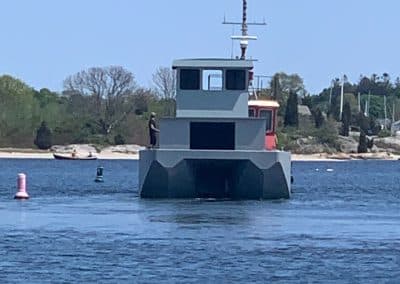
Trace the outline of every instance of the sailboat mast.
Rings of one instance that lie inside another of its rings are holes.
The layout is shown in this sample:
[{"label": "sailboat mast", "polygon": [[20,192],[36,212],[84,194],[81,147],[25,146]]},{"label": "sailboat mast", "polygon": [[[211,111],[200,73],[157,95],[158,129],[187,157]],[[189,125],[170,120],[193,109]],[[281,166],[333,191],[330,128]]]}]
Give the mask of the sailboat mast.
[{"label": "sailboat mast", "polygon": [[341,88],[340,106],[340,120],[342,120],[343,106],[344,88],[344,84],[345,78],[343,75],[343,78]]},{"label": "sailboat mast", "polygon": [[386,100],[386,93],[384,96],[384,129],[388,128],[386,127],[387,115]]},{"label": "sailboat mast", "polygon": [[369,91],[368,94],[368,102],[367,107],[368,105],[367,112],[367,116],[369,116],[370,102],[371,91]]},{"label": "sailboat mast", "polygon": [[395,121],[395,102],[393,99],[392,108],[392,123],[396,122]]}]

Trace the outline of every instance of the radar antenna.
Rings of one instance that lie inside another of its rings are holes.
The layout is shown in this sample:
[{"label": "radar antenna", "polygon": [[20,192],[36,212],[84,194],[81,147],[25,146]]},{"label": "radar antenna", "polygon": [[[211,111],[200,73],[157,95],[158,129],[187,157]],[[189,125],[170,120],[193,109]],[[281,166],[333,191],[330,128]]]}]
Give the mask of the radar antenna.
[{"label": "radar antenna", "polygon": [[251,40],[256,40],[257,38],[256,36],[252,36],[248,35],[248,25],[266,25],[265,20],[265,19],[261,22],[255,22],[247,23],[247,0],[243,0],[243,5],[242,22],[230,22],[225,20],[225,17],[223,23],[223,24],[236,25],[241,25],[241,27],[242,35],[237,36],[233,35],[231,37],[232,40],[240,40],[241,55],[240,59],[244,60],[245,58],[246,60],[246,52],[248,45],[248,41]]}]

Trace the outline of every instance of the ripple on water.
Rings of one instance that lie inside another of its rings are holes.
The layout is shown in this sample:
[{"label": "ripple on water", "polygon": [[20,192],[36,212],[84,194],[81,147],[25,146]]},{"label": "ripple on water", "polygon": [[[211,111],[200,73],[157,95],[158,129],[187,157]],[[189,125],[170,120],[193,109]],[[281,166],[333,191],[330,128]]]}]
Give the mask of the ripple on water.
[{"label": "ripple on water", "polygon": [[[293,195],[290,200],[268,201],[170,200],[142,200],[137,197],[137,161],[102,161],[105,171],[105,184],[93,183],[97,163],[61,163],[50,160],[0,160],[0,278],[4,283],[83,282],[130,282],[162,283],[179,282],[213,283],[250,282],[261,283],[276,282],[287,283],[331,281],[353,283],[365,283],[400,282],[398,268],[400,264],[400,229],[398,215],[400,207],[400,164],[392,162],[293,163]],[[32,199],[22,204],[12,199],[14,193],[16,173],[22,170],[28,172],[28,185]],[[325,172],[325,168],[332,168],[333,172]]]}]

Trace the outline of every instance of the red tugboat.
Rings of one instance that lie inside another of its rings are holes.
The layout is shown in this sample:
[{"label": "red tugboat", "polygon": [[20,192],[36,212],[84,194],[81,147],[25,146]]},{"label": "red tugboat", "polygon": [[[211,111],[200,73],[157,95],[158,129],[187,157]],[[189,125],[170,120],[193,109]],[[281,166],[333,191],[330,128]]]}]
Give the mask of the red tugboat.
[{"label": "red tugboat", "polygon": [[277,146],[276,125],[277,127],[277,111],[279,107],[279,102],[272,100],[248,100],[249,113],[249,117],[264,118],[266,121],[265,144],[265,150],[275,150]]}]

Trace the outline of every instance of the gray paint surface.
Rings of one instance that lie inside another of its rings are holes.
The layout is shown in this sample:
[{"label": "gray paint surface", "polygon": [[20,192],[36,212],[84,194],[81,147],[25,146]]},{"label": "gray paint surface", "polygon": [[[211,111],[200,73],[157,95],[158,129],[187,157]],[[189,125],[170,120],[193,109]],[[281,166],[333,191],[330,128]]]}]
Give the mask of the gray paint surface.
[{"label": "gray paint surface", "polygon": [[[227,197],[235,199],[259,199],[266,198],[271,199],[290,198],[290,156],[289,152],[273,151],[233,151],[211,150],[172,150],[156,149],[140,151],[140,168],[147,169],[147,173],[139,176],[140,193],[141,197],[156,198],[189,198],[202,197],[206,194],[217,197]],[[221,192],[225,184],[228,193]],[[199,177],[199,170],[204,174]]]},{"label": "gray paint surface", "polygon": [[[190,149],[190,122],[235,122],[235,150],[263,150],[265,142],[265,119],[249,118],[191,118],[167,118],[160,121],[160,129],[163,129],[160,133],[160,149]],[[208,138],[212,140],[212,137]]]},{"label": "gray paint surface", "polygon": [[177,104],[177,117],[248,117],[248,92],[238,91],[229,93],[221,91],[179,91],[176,98]]},{"label": "gray paint surface", "polygon": [[[252,61],[245,60],[217,59],[184,59],[174,61],[174,66],[177,70],[177,74],[176,89],[177,117],[248,117],[248,70],[252,68]],[[180,72],[182,68],[199,69],[199,76],[200,89],[194,90],[184,90],[180,89]],[[225,79],[226,71],[231,69],[240,70],[245,70],[245,88],[242,90],[225,90]],[[221,90],[203,90],[203,70],[221,70]]]},{"label": "gray paint surface", "polygon": [[193,59],[178,59],[173,61],[172,66],[174,68],[216,68],[214,69],[221,68],[236,68],[253,69],[253,60],[228,59],[220,58],[195,58]]}]

